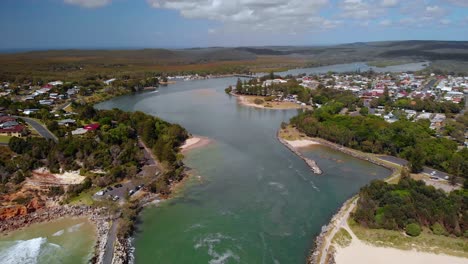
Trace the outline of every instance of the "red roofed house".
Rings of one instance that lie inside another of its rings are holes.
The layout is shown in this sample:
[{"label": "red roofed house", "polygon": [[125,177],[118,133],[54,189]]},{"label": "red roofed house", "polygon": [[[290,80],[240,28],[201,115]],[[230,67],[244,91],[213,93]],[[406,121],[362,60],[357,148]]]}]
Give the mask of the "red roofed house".
[{"label": "red roofed house", "polygon": [[85,126],[84,125],[84,129],[88,130],[89,131],[94,131],[98,129],[99,129],[100,125],[99,123],[95,123],[93,124],[89,124]]},{"label": "red roofed house", "polygon": [[20,125],[18,125],[16,126],[3,129],[0,129],[0,135],[3,136],[21,137],[24,130],[24,126]]}]

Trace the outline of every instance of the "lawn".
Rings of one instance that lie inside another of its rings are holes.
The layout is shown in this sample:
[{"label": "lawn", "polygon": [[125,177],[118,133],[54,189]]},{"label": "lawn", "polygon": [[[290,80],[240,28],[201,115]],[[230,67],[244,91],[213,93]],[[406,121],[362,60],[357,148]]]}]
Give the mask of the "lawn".
[{"label": "lawn", "polygon": [[90,206],[93,205],[94,201],[92,197],[95,192],[99,191],[99,188],[93,188],[83,192],[79,195],[71,199],[70,198],[69,204],[74,205],[79,205],[81,204]]},{"label": "lawn", "polygon": [[10,136],[0,136],[0,143],[8,143],[11,138]]}]

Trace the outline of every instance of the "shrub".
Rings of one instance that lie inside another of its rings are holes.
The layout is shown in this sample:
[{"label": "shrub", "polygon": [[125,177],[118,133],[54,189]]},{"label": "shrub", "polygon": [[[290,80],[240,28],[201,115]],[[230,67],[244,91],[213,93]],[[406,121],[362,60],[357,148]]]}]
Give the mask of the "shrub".
[{"label": "shrub", "polygon": [[258,98],[257,97],[254,101],[255,104],[259,105],[264,103],[264,100]]},{"label": "shrub", "polygon": [[417,224],[415,223],[411,223],[406,226],[406,233],[411,236],[415,237],[420,235],[421,231],[421,227]]},{"label": "shrub", "polygon": [[443,225],[442,227],[442,225],[438,223],[434,223],[431,227],[432,232],[436,235],[442,235],[446,234],[446,230],[445,229]]}]

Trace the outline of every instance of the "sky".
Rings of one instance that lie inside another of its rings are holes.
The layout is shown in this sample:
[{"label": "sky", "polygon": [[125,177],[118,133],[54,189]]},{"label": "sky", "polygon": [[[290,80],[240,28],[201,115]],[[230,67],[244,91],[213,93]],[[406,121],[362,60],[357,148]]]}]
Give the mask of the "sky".
[{"label": "sky", "polygon": [[179,48],[225,46],[302,45],[306,46],[375,41],[398,40],[468,40],[468,0],[257,0],[0,0],[0,50],[17,49],[107,48]]}]

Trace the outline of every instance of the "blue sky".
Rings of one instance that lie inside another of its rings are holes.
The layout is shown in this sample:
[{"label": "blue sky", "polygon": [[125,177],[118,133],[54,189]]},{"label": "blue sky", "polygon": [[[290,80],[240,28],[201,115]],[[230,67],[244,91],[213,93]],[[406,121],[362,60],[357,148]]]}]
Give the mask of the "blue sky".
[{"label": "blue sky", "polygon": [[216,46],[292,45],[317,45],[369,41],[418,39],[427,40],[468,40],[468,0],[271,0],[0,0],[0,49],[100,48],[132,48],[153,47],[176,48]]}]

